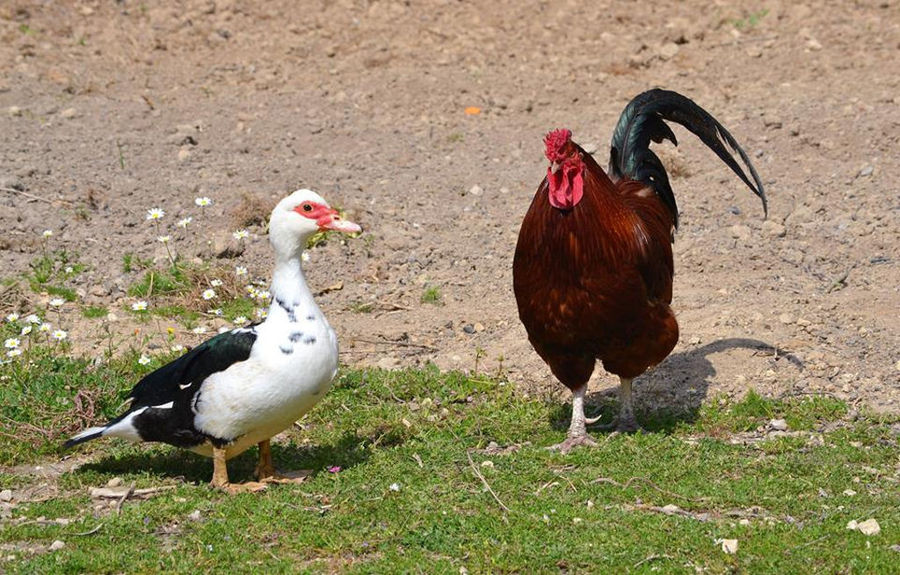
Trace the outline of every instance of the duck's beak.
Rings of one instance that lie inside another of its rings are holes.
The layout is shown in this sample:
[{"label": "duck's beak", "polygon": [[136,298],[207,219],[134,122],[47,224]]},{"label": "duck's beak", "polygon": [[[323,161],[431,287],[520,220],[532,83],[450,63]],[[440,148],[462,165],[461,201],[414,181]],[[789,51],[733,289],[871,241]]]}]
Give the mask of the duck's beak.
[{"label": "duck's beak", "polygon": [[342,218],[336,210],[332,210],[331,213],[319,218],[317,222],[320,230],[330,230],[345,233],[358,233],[362,231],[362,228],[357,224],[351,221]]}]

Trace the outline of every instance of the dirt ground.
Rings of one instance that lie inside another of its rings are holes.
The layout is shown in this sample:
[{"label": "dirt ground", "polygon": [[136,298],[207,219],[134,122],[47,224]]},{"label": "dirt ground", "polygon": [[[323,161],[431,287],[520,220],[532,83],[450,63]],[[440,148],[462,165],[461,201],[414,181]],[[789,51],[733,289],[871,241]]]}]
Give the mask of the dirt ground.
[{"label": "dirt ground", "polygon": [[[140,274],[123,272],[122,256],[163,257],[145,211],[160,206],[175,249],[188,259],[204,252],[206,241],[175,228],[175,221],[189,215],[206,222],[208,233],[229,234],[248,195],[267,203],[301,186],[315,189],[365,228],[365,236],[313,249],[307,269],[314,291],[344,283],[317,298],[342,340],[342,360],[350,365],[407,366],[432,361],[442,368],[502,371],[529,393],[562,390],[527,342],[512,295],[511,264],[519,224],[546,169],[541,139],[550,128],[567,127],[605,164],[613,125],[629,98],[653,86],[672,88],[694,99],[726,125],[752,157],[770,195],[767,221],[758,200],[693,135],[676,127],[681,146],[662,149],[682,213],[676,243],[675,301],[683,337],[671,357],[635,385],[639,407],[691,407],[716,394],[740,395],[751,387],[771,397],[823,392],[890,413],[900,413],[900,153],[900,3],[891,1],[827,2],[628,2],[288,1],[5,1],[0,4],[0,259],[3,278],[22,276],[43,248],[41,231],[54,230],[50,245],[75,252],[88,269],[73,281],[83,303],[108,306],[122,317],[112,329],[129,332],[127,288]],[[100,353],[103,321],[82,319],[70,304],[66,317],[77,352]],[[265,229],[253,225],[247,251],[222,265],[246,265],[254,276],[266,277],[270,263]],[[25,300],[5,301],[3,311],[44,307],[48,297],[26,293]],[[598,369],[591,389],[606,393],[618,382]],[[440,289],[439,305],[420,301],[427,286]],[[208,196],[215,202],[200,215],[196,196]],[[183,329],[177,341],[195,344],[201,337]]]}]

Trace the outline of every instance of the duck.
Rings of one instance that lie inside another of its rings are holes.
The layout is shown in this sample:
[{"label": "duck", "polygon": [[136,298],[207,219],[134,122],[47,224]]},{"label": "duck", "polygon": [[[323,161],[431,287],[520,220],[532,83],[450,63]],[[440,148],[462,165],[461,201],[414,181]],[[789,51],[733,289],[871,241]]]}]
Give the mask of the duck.
[{"label": "duck", "polygon": [[[273,463],[270,440],[312,409],[329,389],[338,371],[338,339],[306,285],[301,258],[309,238],[315,233],[328,230],[350,234],[362,232],[359,225],[341,217],[318,193],[302,188],[282,199],[271,212],[268,235],[275,255],[275,265],[270,288],[271,304],[264,321],[220,333],[142,378],[131,390],[127,410],[105,425],[87,428],[64,442],[65,449],[100,437],[117,437],[136,442],[161,442],[213,458],[212,487],[231,492],[262,490],[271,483],[303,480],[301,476],[278,473]],[[258,445],[257,480],[234,484],[229,479],[226,461]]]}]

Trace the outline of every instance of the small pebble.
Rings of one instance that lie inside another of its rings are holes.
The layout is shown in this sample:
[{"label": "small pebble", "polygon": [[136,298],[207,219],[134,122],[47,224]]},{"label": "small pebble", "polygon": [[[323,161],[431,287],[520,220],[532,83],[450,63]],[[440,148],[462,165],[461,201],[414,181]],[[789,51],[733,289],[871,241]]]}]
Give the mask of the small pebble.
[{"label": "small pebble", "polygon": [[6,502],[10,502],[12,500],[13,496],[12,491],[9,489],[5,489],[1,491],[0,492],[0,501]]},{"label": "small pebble", "polygon": [[880,526],[877,521],[873,518],[862,522],[857,525],[857,529],[863,534],[867,536],[873,536],[878,535],[881,531]]},{"label": "small pebble", "polygon": [[872,175],[874,171],[874,170],[873,166],[869,165],[867,165],[860,170],[858,174],[859,177],[867,177]]},{"label": "small pebble", "polygon": [[480,186],[476,185],[473,185],[469,190],[468,194],[476,196],[480,196],[483,194],[483,190]]},{"label": "small pebble", "polygon": [[10,106],[7,110],[8,114],[11,116],[16,117],[21,116],[23,112],[21,108],[17,106]]},{"label": "small pebble", "polygon": [[471,324],[467,324],[463,327],[463,331],[468,334],[474,334],[476,331],[475,327]]},{"label": "small pebble", "polygon": [[199,510],[195,510],[188,515],[188,519],[192,520],[193,521],[199,521],[201,518],[201,513]]},{"label": "small pebble", "polygon": [[721,539],[721,550],[727,554],[735,554],[738,550],[739,545],[737,539]]},{"label": "small pebble", "polygon": [[769,427],[774,430],[779,431],[784,431],[788,430],[788,425],[785,419],[774,419],[769,422]]},{"label": "small pebble", "polygon": [[63,541],[59,540],[55,540],[49,547],[50,552],[51,551],[57,551],[62,549],[65,547],[65,543]]},{"label": "small pebble", "polygon": [[79,114],[76,108],[67,108],[60,112],[60,116],[65,119],[71,119],[77,117]]},{"label": "small pebble", "polygon": [[106,486],[109,487],[117,487],[121,485],[122,485],[123,481],[121,477],[114,477],[107,482]]}]

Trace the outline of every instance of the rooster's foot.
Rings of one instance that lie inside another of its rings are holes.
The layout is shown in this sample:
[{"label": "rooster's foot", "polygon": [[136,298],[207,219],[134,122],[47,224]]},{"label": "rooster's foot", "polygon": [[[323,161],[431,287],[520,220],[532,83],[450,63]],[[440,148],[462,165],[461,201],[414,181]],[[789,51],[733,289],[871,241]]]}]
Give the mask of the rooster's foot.
[{"label": "rooster's foot", "polygon": [[549,447],[546,449],[553,451],[558,451],[563,454],[567,454],[574,448],[579,446],[590,447],[597,447],[597,442],[589,435],[585,433],[584,434],[570,435],[561,443]]}]

